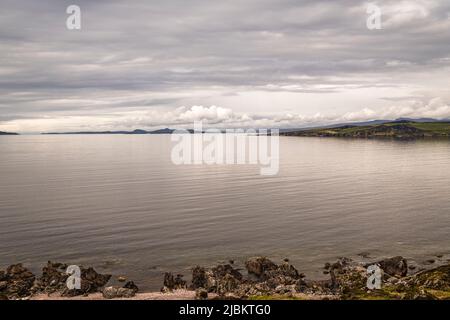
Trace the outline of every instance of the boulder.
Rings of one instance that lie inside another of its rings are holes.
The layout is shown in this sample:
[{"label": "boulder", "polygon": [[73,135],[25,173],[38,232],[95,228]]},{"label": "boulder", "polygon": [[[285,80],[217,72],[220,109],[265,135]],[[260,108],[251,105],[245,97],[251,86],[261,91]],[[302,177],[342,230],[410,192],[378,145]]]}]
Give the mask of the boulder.
[{"label": "boulder", "polygon": [[200,288],[196,290],[196,299],[199,300],[206,300],[208,297],[208,292],[207,290],[203,288]]},{"label": "boulder", "polygon": [[201,288],[205,288],[205,290],[208,286],[208,281],[205,268],[199,267],[201,266],[197,266],[192,269],[192,281],[191,288],[194,290]]},{"label": "boulder", "polygon": [[187,281],[183,280],[183,275],[179,274],[175,277],[172,273],[168,272],[166,272],[164,276],[164,287],[165,287],[170,290],[183,289],[187,288],[186,287],[186,282]]},{"label": "boulder", "polygon": [[138,286],[132,281],[128,281],[128,283],[127,281],[123,287],[124,288],[130,289],[134,291],[134,292],[138,292],[139,290]]},{"label": "boulder", "polygon": [[85,267],[80,266],[81,276],[81,289],[69,289],[66,282],[69,276],[66,272],[68,265],[56,262],[48,261],[47,265],[42,268],[42,275],[38,280],[34,290],[36,291],[48,293],[60,292],[64,296],[73,296],[84,295],[96,292],[100,292],[102,287],[104,287],[110,279],[111,275],[97,273],[92,267],[85,268]]},{"label": "boulder", "polygon": [[4,296],[9,299],[17,299],[27,297],[32,294],[32,289],[35,279],[34,273],[32,273],[21,264],[16,264],[8,267],[6,272],[1,272],[0,275],[1,282],[0,283],[0,295]]},{"label": "boulder", "polygon": [[264,274],[268,271],[273,270],[277,268],[277,265],[270,260],[265,257],[256,257],[248,259],[245,263],[245,266],[249,274],[252,274],[258,277],[263,277]]},{"label": "boulder", "polygon": [[390,276],[403,277],[407,275],[408,269],[407,260],[400,256],[395,257],[382,260],[377,263],[384,272],[385,273]]},{"label": "boulder", "polygon": [[135,291],[131,289],[118,287],[110,286],[111,287],[107,287],[102,290],[102,294],[105,299],[106,299],[129,298],[134,297],[136,292]]}]

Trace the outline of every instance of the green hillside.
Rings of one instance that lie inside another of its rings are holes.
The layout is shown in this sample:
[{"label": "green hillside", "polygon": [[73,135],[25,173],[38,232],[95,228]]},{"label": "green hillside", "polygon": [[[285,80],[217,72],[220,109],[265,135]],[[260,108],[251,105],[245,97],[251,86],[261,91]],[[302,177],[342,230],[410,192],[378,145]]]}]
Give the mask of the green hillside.
[{"label": "green hillside", "polygon": [[424,123],[408,121],[395,121],[387,123],[374,125],[360,126],[347,125],[338,127],[303,130],[283,133],[282,135],[289,136],[327,137],[338,137],[361,138],[391,138],[404,139],[427,138],[443,138],[450,137],[450,122],[430,122]]}]

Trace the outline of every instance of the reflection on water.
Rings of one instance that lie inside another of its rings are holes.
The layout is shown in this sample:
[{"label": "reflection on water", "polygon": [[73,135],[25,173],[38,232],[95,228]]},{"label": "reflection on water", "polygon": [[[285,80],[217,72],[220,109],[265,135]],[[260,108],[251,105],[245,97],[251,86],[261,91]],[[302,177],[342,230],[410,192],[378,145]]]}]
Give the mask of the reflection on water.
[{"label": "reflection on water", "polygon": [[355,257],[359,252],[368,251],[373,257],[402,255],[415,260],[438,253],[450,254],[450,143],[446,141],[426,141],[408,142],[280,137],[280,170],[278,176],[260,176],[258,166],[242,165],[175,166],[170,162],[171,141],[168,135],[63,136],[32,136],[0,137],[0,268],[15,262],[24,262],[35,270],[48,260],[93,265],[103,271],[126,275],[146,289],[159,289],[162,281],[161,272],[169,270],[189,273],[188,268],[194,264],[211,264],[231,258],[239,262],[249,256],[259,254],[278,259],[289,257],[294,265],[311,277],[319,277],[322,264],[343,255]]}]

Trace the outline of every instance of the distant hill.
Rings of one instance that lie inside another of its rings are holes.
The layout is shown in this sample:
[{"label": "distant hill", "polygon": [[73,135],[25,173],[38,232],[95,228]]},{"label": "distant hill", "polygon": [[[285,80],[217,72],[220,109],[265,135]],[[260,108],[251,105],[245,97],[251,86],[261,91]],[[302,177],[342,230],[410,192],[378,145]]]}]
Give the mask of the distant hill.
[{"label": "distant hill", "polygon": [[63,134],[68,135],[75,135],[79,134],[88,135],[111,134],[170,134],[174,132],[174,129],[164,128],[166,129],[160,129],[152,131],[148,131],[140,129],[138,129],[131,131],[92,131],[70,132],[57,132],[43,133],[41,134],[48,135],[59,135]]},{"label": "distant hill", "polygon": [[430,121],[426,122],[418,122],[406,120],[397,120],[379,124],[358,126],[356,125],[343,125],[345,126],[301,130],[281,133],[281,135],[290,136],[323,137],[339,137],[362,138],[388,138],[405,139],[428,138],[450,138],[450,122],[434,122]]},{"label": "distant hill", "polygon": [[18,135],[18,133],[16,133],[4,132],[0,131],[0,135]]}]

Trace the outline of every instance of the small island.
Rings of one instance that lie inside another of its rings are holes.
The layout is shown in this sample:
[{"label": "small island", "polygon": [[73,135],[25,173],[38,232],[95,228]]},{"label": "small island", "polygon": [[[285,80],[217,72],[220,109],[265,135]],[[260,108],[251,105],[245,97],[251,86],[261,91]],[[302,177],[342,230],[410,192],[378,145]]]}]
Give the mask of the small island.
[{"label": "small island", "polygon": [[0,135],[20,135],[17,133],[13,133],[0,131]]},{"label": "small island", "polygon": [[357,138],[382,138],[405,139],[436,138],[450,138],[450,122],[418,122],[406,120],[398,120],[379,124],[363,125],[345,125],[332,127],[298,130],[281,133],[281,135],[288,136],[319,137],[334,137]]}]

